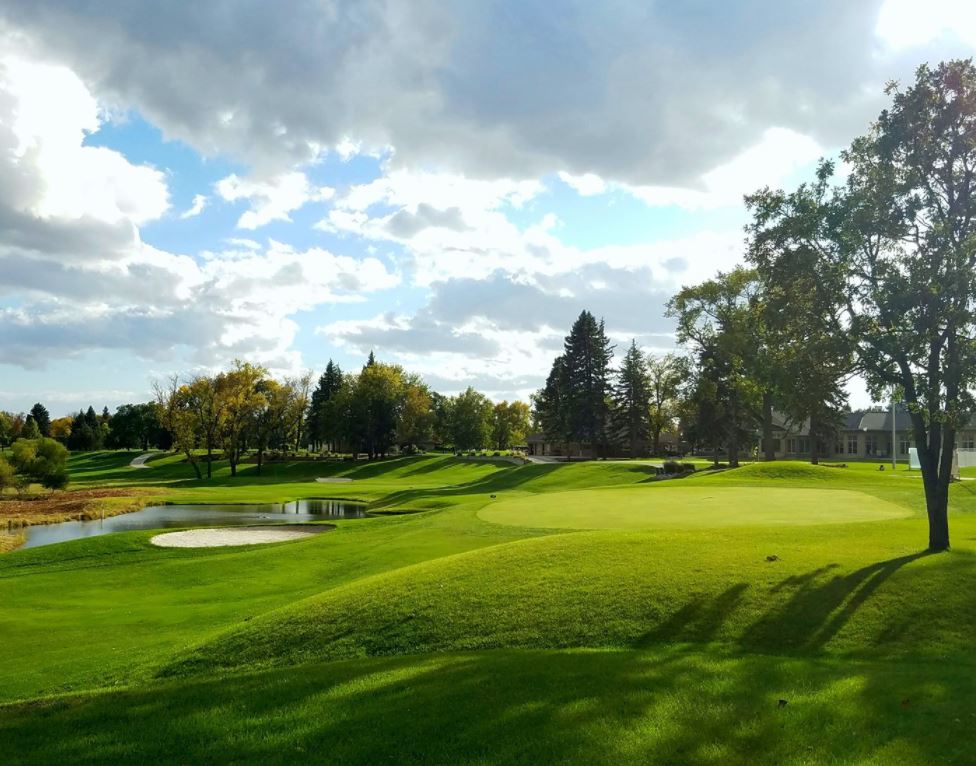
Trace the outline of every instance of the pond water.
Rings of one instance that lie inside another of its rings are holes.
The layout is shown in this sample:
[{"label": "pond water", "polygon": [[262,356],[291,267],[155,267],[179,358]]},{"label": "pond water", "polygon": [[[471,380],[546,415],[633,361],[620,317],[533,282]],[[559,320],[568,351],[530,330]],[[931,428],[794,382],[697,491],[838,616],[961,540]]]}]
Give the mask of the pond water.
[{"label": "pond water", "polygon": [[294,522],[362,518],[367,515],[365,504],[336,500],[309,499],[277,504],[227,505],[173,505],[151,506],[135,512],[94,521],[71,521],[47,525],[30,526],[25,529],[26,541],[20,548],[29,548],[118,532],[179,527],[239,526],[265,522]]}]

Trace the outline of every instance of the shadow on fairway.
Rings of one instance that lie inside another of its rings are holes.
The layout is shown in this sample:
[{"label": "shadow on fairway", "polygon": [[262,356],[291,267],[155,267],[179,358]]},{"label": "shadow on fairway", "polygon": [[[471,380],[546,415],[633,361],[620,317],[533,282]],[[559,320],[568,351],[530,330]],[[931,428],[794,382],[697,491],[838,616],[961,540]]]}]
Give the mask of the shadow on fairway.
[{"label": "shadow on fairway", "polygon": [[465,763],[470,764],[609,763],[739,764],[964,762],[974,739],[969,722],[958,717],[957,700],[974,698],[976,677],[944,666],[918,667],[879,663],[823,661],[749,655],[730,657],[698,652],[578,651],[507,651],[358,660],[162,685],[71,700],[0,708],[0,728],[7,764],[52,763]]}]

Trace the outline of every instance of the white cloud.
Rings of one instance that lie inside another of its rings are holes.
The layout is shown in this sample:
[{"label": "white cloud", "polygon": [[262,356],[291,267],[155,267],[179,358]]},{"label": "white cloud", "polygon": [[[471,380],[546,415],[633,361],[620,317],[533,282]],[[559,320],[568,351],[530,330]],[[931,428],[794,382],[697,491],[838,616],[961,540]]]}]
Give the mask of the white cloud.
[{"label": "white cloud", "polygon": [[586,173],[577,176],[561,171],[558,174],[561,180],[576,191],[582,196],[591,196],[604,193],[608,187],[606,182],[597,175],[590,173]]},{"label": "white cloud", "polygon": [[958,40],[970,46],[976,46],[976,6],[969,0],[928,0],[923,3],[916,0],[885,0],[879,14],[875,31],[882,40],[896,51],[920,46],[941,38]]},{"label": "white cloud", "polygon": [[16,197],[7,203],[41,218],[88,219],[109,224],[125,222],[140,224],[160,217],[169,208],[169,197],[164,175],[148,165],[133,165],[117,152],[106,148],[81,145],[85,136],[98,130],[100,123],[98,105],[81,80],[66,67],[35,63],[9,55],[0,59],[0,98],[5,106],[1,114],[0,131],[7,132],[7,183],[15,183]]},{"label": "white cloud", "polygon": [[[625,0],[610,5],[574,2],[555,15],[545,0],[444,4],[432,0],[305,3],[283,14],[272,4],[260,4],[242,15],[230,0],[135,7],[119,0],[81,6],[65,1],[6,0],[0,16],[33,43],[64,59],[107,99],[134,107],[167,134],[210,154],[228,154],[257,168],[261,178],[302,165],[329,150],[383,152],[392,146],[391,167],[433,167],[477,177],[541,177],[558,172],[639,186],[685,186],[755,143],[772,124],[808,136],[821,145],[841,144],[878,112],[882,82],[909,73],[920,57],[940,55],[937,39],[908,61],[885,50],[877,33],[883,0],[777,3],[739,2],[709,14],[696,5]],[[948,0],[935,0],[923,7],[946,6]]]},{"label": "white cloud", "polygon": [[764,186],[778,187],[788,181],[791,175],[825,155],[826,150],[813,139],[788,129],[771,128],[764,132],[762,139],[727,162],[703,174],[699,183],[700,188],[620,185],[619,187],[651,206],[673,205],[689,210],[703,210],[740,205],[743,195],[753,192]]},{"label": "white cloud", "polygon": [[189,208],[180,215],[180,219],[186,219],[197,216],[203,211],[207,204],[208,200],[207,196],[202,194],[198,194],[193,197],[191,207]]},{"label": "white cloud", "polygon": [[330,200],[336,191],[329,187],[317,187],[312,184],[304,173],[298,170],[274,176],[265,180],[255,180],[245,179],[233,174],[219,181],[215,187],[219,196],[227,201],[247,200],[251,208],[241,216],[237,224],[238,228],[254,230],[275,220],[291,221],[289,214],[309,202]]},{"label": "white cloud", "polygon": [[[0,305],[0,362],[26,368],[43,366],[48,359],[83,356],[95,349],[125,350],[144,358],[165,358],[187,353],[194,364],[215,365],[239,356],[285,368],[298,367],[301,358],[291,347],[298,327],[291,315],[319,305],[363,300],[363,295],[397,285],[400,276],[375,257],[358,259],[317,248],[300,250],[273,241],[265,248],[253,240],[237,238],[226,249],[199,259],[154,248],[141,240],[138,224],[163,214],[168,200],[161,172],[132,164],[119,152],[83,145],[84,139],[100,129],[99,106],[82,82],[65,68],[8,57],[0,63],[0,269],[0,298],[11,299]],[[263,187],[244,180],[234,190],[253,202],[256,215],[277,216],[298,189],[307,197],[323,198],[323,189],[302,188],[287,178]]]}]

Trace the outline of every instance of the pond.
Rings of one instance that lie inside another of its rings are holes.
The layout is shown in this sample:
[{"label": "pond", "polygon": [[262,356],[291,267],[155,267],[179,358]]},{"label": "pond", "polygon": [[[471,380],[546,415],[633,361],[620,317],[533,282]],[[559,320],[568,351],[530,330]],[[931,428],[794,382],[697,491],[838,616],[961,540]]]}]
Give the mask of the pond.
[{"label": "pond", "polygon": [[25,527],[26,541],[20,548],[29,548],[118,532],[180,527],[240,526],[264,522],[294,522],[362,518],[367,515],[365,504],[338,500],[309,499],[277,504],[226,505],[173,505],[151,506],[135,512],[92,521],[71,521],[54,524]]}]

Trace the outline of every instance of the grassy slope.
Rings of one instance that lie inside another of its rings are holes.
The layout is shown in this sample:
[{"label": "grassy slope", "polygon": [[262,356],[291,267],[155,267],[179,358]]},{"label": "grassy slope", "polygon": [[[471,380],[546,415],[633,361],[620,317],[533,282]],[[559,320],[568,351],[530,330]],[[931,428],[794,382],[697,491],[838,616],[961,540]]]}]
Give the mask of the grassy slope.
[{"label": "grassy slope", "polygon": [[[148,533],[133,533],[8,554],[0,558],[0,628],[7,660],[0,668],[0,695],[8,699],[117,683],[138,684],[131,692],[85,693],[72,701],[0,710],[0,732],[17,757],[44,730],[44,748],[24,757],[27,762],[170,759],[292,761],[328,742],[337,761],[374,762],[391,751],[442,762],[646,760],[651,751],[689,762],[813,762],[826,762],[825,735],[839,762],[907,763],[962,758],[948,734],[965,729],[972,713],[971,673],[953,674],[941,658],[968,665],[976,597],[964,586],[976,563],[976,490],[967,482],[953,487],[955,551],[937,556],[917,557],[924,535],[918,480],[909,475],[787,465],[759,466],[683,480],[679,488],[774,487],[860,491],[912,511],[912,519],[846,525],[562,533],[487,523],[476,515],[487,504],[601,486],[646,485],[612,492],[668,492],[637,464],[532,465],[520,468],[428,458],[369,466],[333,464],[333,475],[359,473],[353,485],[316,485],[322,465],[276,466],[276,477],[218,475],[203,486],[184,482],[187,467],[168,457],[136,475],[110,456],[89,460],[83,479],[139,487],[155,482],[173,499],[252,500],[340,494],[377,499],[377,507],[435,508],[430,514],[339,523],[339,531],[321,538],[254,549],[175,551],[148,547]],[[291,663],[347,657],[502,647],[636,646],[637,652],[512,650],[360,660],[291,669]],[[930,729],[953,708],[962,724]],[[119,741],[125,726],[139,724],[142,735]],[[785,711],[770,705],[778,694],[792,699]],[[159,674],[181,676],[169,682],[147,681]],[[929,658],[906,666],[893,658]]]},{"label": "grassy slope", "polygon": [[976,692],[974,677],[943,666],[921,666],[659,650],[627,651],[502,651],[370,659],[156,685],[80,699],[60,700],[9,709],[0,716],[0,735],[8,765],[32,763],[112,764],[259,763],[615,764],[688,763],[724,766],[767,764],[896,764],[971,763],[972,711],[966,703]]}]

